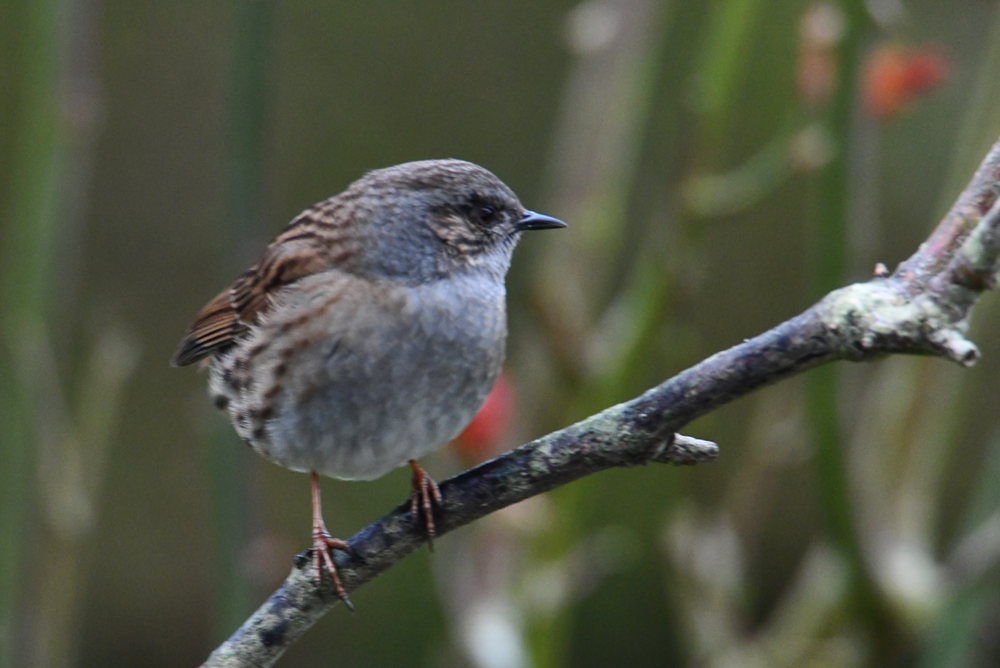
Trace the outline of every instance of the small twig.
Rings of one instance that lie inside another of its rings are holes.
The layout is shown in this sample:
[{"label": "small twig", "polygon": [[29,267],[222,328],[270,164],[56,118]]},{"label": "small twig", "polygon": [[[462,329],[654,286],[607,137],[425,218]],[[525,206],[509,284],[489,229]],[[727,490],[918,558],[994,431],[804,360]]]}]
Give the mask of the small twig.
[{"label": "small twig", "polygon": [[[833,360],[867,361],[892,353],[937,355],[971,367],[980,356],[977,347],[965,338],[966,323],[979,294],[991,285],[1000,252],[1000,205],[994,207],[1000,188],[1000,145],[998,141],[950,213],[918,251],[890,276],[879,275],[871,281],[838,289],[800,315],[759,336],[710,357],[642,395],[526,445],[440,484],[443,497],[437,526],[439,536],[504,507],[604,469],[667,461],[683,465],[716,459],[718,451],[714,444],[673,434],[694,419],[760,387]],[[328,581],[317,589],[309,576],[309,558],[301,554],[284,585],[203,665],[211,667],[271,666],[284,650],[339,601]],[[409,500],[350,539],[352,556],[337,554],[337,567],[345,589],[350,592],[381,574],[426,541],[420,520],[411,516]]]}]

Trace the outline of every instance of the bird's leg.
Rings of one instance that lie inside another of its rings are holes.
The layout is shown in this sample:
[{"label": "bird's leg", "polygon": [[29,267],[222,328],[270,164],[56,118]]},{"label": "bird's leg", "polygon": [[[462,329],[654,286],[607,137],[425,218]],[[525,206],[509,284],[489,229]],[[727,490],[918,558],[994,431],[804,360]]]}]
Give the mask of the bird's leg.
[{"label": "bird's leg", "polygon": [[345,541],[331,537],[325,525],[322,514],[318,476],[314,470],[311,474],[313,525],[312,534],[313,542],[314,576],[317,587],[321,585],[323,565],[331,575],[337,595],[353,613],[354,608],[341,582],[330,551],[334,549],[351,554],[351,548]]},{"label": "bird's leg", "polygon": [[442,497],[440,489],[437,483],[419,466],[415,460],[411,459],[409,463],[413,473],[411,499],[411,513],[416,520],[421,510],[424,518],[429,549],[433,552],[433,539],[435,535],[435,527],[433,513],[433,504],[442,505]]}]

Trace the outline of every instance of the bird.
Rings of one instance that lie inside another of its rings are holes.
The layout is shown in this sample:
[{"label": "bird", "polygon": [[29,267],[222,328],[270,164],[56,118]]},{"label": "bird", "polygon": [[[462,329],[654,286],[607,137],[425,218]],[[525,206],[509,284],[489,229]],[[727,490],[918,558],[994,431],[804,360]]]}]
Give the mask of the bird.
[{"label": "bird", "polygon": [[434,507],[442,505],[441,489],[415,461],[454,439],[477,413],[498,377],[505,357],[507,330],[505,279],[515,247],[525,231],[567,227],[561,220],[525,209],[514,192],[489,170],[461,159],[421,160],[369,171],[341,192],[301,212],[266,248],[258,261],[202,308],[182,338],[171,362],[176,367],[200,362],[208,371],[209,394],[216,407],[227,412],[239,436],[254,450],[278,465],[311,475],[313,527],[313,576],[318,587],[326,567],[338,596],[353,610],[335,567],[332,550],[350,553],[349,543],[329,535],[322,513],[318,475],[348,480],[372,480],[408,463],[412,470],[411,515],[432,540],[435,534]]}]

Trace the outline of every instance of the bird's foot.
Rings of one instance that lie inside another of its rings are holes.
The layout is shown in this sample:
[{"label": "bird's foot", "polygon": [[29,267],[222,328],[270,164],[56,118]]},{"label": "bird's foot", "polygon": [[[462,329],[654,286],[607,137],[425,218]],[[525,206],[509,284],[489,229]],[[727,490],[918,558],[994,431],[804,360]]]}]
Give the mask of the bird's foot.
[{"label": "bird's foot", "polygon": [[350,600],[348,595],[341,582],[330,550],[338,550],[351,553],[350,547],[345,541],[331,537],[324,528],[317,531],[314,527],[313,538],[314,580],[318,588],[321,584],[324,566],[331,576],[337,596],[342,600],[349,610],[354,611],[354,607]]},{"label": "bird's foot", "polygon": [[322,517],[318,479],[317,473],[312,472],[313,523],[312,535],[313,541],[314,580],[317,587],[321,586],[324,566],[331,576],[337,596],[341,599],[349,610],[353,612],[354,608],[342,584],[330,550],[339,550],[349,554],[353,554],[349,544],[342,540],[330,536]]},{"label": "bird's foot", "polygon": [[411,514],[416,519],[423,515],[429,550],[433,551],[433,539],[436,534],[433,511],[435,503],[439,507],[443,501],[439,486],[412,458],[408,463],[413,471],[411,499]]}]

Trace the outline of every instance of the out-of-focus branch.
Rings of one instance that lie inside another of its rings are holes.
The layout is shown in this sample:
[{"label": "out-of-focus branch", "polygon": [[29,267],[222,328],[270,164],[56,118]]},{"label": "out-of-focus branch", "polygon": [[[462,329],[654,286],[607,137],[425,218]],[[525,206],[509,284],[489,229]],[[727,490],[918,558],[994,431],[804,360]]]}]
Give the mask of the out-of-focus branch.
[{"label": "out-of-focus branch", "polygon": [[[891,276],[879,271],[873,280],[835,290],[805,312],[752,339],[714,355],[638,397],[548,435],[440,484],[444,498],[437,527],[443,534],[494,511],[598,471],[617,466],[632,466],[656,462],[693,463],[715,459],[716,445],[673,434],[692,420],[760,387],[833,360],[868,361],[890,353],[937,355],[971,367],[980,356],[977,347],[965,338],[966,323],[979,294],[993,283],[992,273],[1000,254],[997,227],[1000,223],[1000,145],[998,141],[951,212],[927,242]],[[329,583],[316,589],[309,575],[311,560],[301,554],[285,584],[225,643],[214,652],[204,666],[269,666],[338,600]],[[422,525],[410,516],[408,501],[349,540],[353,555],[338,554],[337,565],[345,589],[354,591],[424,544]]]}]

